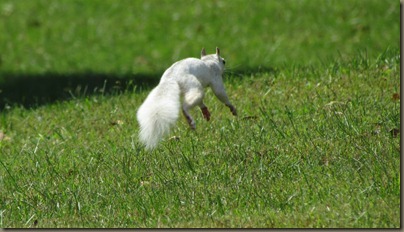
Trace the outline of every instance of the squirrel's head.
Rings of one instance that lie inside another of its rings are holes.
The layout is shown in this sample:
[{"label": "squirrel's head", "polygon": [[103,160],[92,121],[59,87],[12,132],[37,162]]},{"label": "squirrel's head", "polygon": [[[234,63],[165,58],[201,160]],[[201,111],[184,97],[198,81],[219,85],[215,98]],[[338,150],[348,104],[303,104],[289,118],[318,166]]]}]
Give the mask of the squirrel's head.
[{"label": "squirrel's head", "polygon": [[206,49],[202,48],[201,55],[201,60],[207,63],[208,64],[213,63],[219,68],[220,74],[222,74],[225,68],[225,61],[220,55],[220,50],[217,46],[216,48],[216,54],[213,54],[207,55],[205,50]]}]

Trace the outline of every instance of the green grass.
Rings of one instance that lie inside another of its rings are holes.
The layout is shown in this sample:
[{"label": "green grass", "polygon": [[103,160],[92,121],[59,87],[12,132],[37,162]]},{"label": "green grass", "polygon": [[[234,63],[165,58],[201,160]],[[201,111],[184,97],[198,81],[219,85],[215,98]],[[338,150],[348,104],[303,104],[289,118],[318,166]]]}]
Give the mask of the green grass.
[{"label": "green grass", "polygon": [[[0,36],[1,65],[0,70],[0,226],[29,228],[68,227],[264,227],[287,228],[305,227],[328,228],[400,228],[400,134],[393,133],[400,127],[400,100],[395,97],[400,93],[399,4],[392,1],[278,1],[205,1],[183,4],[170,1],[33,1],[0,2],[0,31],[8,31]],[[191,131],[181,117],[170,136],[178,136],[179,140],[166,138],[154,152],[146,152],[137,141],[136,110],[163,72],[172,62],[185,57],[198,55],[202,45],[213,52],[215,46],[220,46],[229,67],[224,79],[228,95],[239,111],[239,117],[234,117],[208,90],[204,101],[213,114],[210,122],[204,121],[199,110],[191,111],[197,122],[197,131]]]}]

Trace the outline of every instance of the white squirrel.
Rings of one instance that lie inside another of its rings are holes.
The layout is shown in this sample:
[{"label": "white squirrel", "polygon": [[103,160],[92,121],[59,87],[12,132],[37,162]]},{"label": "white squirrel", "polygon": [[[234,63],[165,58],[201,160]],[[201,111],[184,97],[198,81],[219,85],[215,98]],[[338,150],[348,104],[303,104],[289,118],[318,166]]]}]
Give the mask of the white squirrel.
[{"label": "white squirrel", "polygon": [[204,94],[204,88],[210,86],[217,98],[229,108],[235,117],[237,114],[235,107],[230,103],[223,84],[222,76],[225,64],[225,60],[221,57],[219,48],[216,48],[216,54],[207,55],[204,47],[201,52],[201,59],[193,58],[186,58],[175,63],[165,71],[159,83],[150,93],[137,111],[137,117],[140,127],[139,139],[145,145],[148,150],[155,148],[163,137],[169,133],[170,129],[178,119],[181,106],[180,98],[183,97],[182,111],[191,129],[195,129],[195,122],[188,111],[195,106],[199,106],[203,114],[204,118],[208,121],[210,120],[210,113],[207,107],[203,102]]}]

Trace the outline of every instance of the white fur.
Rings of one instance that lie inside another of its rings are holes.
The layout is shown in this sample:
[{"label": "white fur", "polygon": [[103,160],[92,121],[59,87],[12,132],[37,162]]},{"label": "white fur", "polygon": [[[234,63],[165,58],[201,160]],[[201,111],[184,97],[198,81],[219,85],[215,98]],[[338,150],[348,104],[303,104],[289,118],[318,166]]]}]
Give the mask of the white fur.
[{"label": "white fur", "polygon": [[193,58],[187,58],[177,62],[165,71],[159,83],[150,93],[138,110],[137,117],[140,127],[139,139],[149,150],[155,148],[160,140],[169,133],[170,129],[178,119],[181,105],[180,100],[181,94],[184,99],[182,111],[192,129],[195,129],[195,122],[189,113],[190,109],[196,106],[206,110],[208,116],[204,115],[207,120],[211,117],[203,102],[204,92],[204,88],[210,86],[219,100],[226,104],[234,115],[236,115],[236,111],[234,107],[230,102],[225,91],[222,79],[222,74],[224,70],[224,60],[220,56],[220,52],[217,47],[216,54],[206,55],[204,48],[201,53],[201,59]]}]

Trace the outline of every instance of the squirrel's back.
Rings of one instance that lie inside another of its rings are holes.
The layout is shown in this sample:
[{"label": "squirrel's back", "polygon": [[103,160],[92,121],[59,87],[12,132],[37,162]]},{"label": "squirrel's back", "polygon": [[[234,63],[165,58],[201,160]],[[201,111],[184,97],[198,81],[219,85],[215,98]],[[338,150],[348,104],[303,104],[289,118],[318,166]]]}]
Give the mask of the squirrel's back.
[{"label": "squirrel's back", "polygon": [[211,76],[211,71],[204,61],[200,59],[194,58],[186,58],[175,63],[164,72],[160,82],[164,82],[170,80],[175,80],[179,84],[190,81],[195,78],[203,87],[206,87],[210,81]]}]

